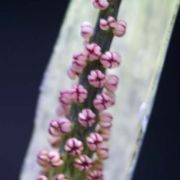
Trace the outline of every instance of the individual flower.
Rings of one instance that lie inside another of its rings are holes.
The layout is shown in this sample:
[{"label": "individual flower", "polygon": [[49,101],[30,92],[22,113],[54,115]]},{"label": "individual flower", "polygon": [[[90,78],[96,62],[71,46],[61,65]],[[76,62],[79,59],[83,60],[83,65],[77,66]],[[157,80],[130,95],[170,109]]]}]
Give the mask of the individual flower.
[{"label": "individual flower", "polygon": [[101,57],[100,61],[102,65],[106,68],[114,68],[120,65],[121,62],[121,58],[119,54],[115,52],[106,51]]},{"label": "individual flower", "polygon": [[95,87],[98,88],[102,88],[104,85],[105,81],[105,77],[104,72],[103,74],[100,70],[96,69],[97,70],[91,70],[90,75],[89,73],[88,78],[89,84],[90,84]]},{"label": "individual flower", "polygon": [[70,108],[71,106],[70,105],[62,104],[60,103],[57,108],[56,110],[56,114],[59,116],[67,116],[65,115],[69,114]]},{"label": "individual flower", "polygon": [[49,134],[53,136],[58,136],[62,134],[65,134],[71,131],[71,125],[72,127],[71,123],[72,122],[68,119],[64,117],[62,117],[55,120],[52,120],[50,123],[49,127],[48,131],[49,129]]},{"label": "individual flower", "polygon": [[65,147],[64,147],[67,152],[72,155],[77,155],[81,154],[81,153],[83,149],[83,143],[79,140],[75,138],[71,138],[67,140],[65,144]]},{"label": "individual flower", "polygon": [[108,158],[109,153],[109,149],[108,148],[105,144],[100,144],[97,149],[97,153],[99,158],[104,160]]},{"label": "individual flower", "polygon": [[107,20],[108,24],[110,28],[114,28],[115,27],[117,22],[115,18],[113,16],[109,16]]},{"label": "individual flower", "polygon": [[99,116],[99,123],[102,128],[110,128],[112,125],[112,120],[113,118],[111,114],[107,112],[104,111],[100,113]]},{"label": "individual flower", "polygon": [[61,138],[61,136],[49,136],[49,143],[50,143],[52,147],[57,148],[60,146]]},{"label": "individual flower", "polygon": [[73,80],[76,79],[77,76],[79,76],[79,73],[75,71],[72,67],[72,64],[68,70],[67,69],[67,74],[69,78]]},{"label": "individual flower", "polygon": [[103,179],[103,174],[102,170],[93,170],[89,172],[87,176],[87,180],[103,180],[104,178]]},{"label": "individual flower", "polygon": [[105,30],[109,30],[110,27],[109,26],[108,21],[102,18],[101,17],[99,24],[100,29]]},{"label": "individual flower", "polygon": [[59,174],[55,176],[54,179],[55,180],[68,180],[68,178],[63,174]]},{"label": "individual flower", "polygon": [[102,137],[99,133],[95,132],[93,132],[87,137],[86,141],[87,145],[89,148],[89,149],[93,150],[93,151],[97,149],[99,145],[103,142],[103,138]]},{"label": "individual flower", "polygon": [[44,175],[39,175],[37,178],[37,180],[48,180],[48,177]]},{"label": "individual flower", "polygon": [[87,54],[86,56],[85,52],[80,52],[76,53],[73,55],[72,68],[75,72],[80,73],[81,73],[85,66],[86,66]]},{"label": "individual flower", "polygon": [[63,164],[63,160],[61,158],[59,153],[55,151],[50,151],[48,154],[49,158],[49,162],[51,166],[56,167],[61,166]]},{"label": "individual flower", "polygon": [[114,103],[114,98],[109,95],[106,93],[100,93],[102,94],[97,94],[96,98],[93,100],[93,104],[96,109],[100,111],[104,110],[112,106],[113,104],[114,106],[115,101]]},{"label": "individual flower", "polygon": [[49,164],[49,160],[48,151],[46,150],[42,150],[38,153],[37,158],[37,160],[38,164],[44,167],[47,167]]},{"label": "individual flower", "polygon": [[62,106],[67,106],[71,104],[72,103],[71,92],[70,90],[61,90],[59,98],[59,101]]},{"label": "individual flower", "polygon": [[78,115],[78,119],[80,124],[85,127],[92,127],[93,125],[96,121],[96,117],[95,113],[92,113],[94,112],[90,109],[83,109]]},{"label": "individual flower", "polygon": [[104,85],[107,90],[111,92],[115,92],[118,86],[119,78],[115,75],[107,75],[106,78]]},{"label": "individual flower", "polygon": [[90,158],[86,155],[80,155],[79,157],[75,159],[74,166],[80,170],[81,171],[86,171],[90,169],[92,165],[92,161],[91,158]]},{"label": "individual flower", "polygon": [[121,20],[119,22],[118,20],[114,27],[112,31],[115,36],[120,37],[124,36],[125,32],[126,34],[127,23],[125,21]]},{"label": "individual flower", "polygon": [[103,10],[107,9],[109,5],[109,2],[106,0],[92,0],[93,6],[98,9]]},{"label": "individual flower", "polygon": [[82,23],[81,26],[81,36],[85,39],[87,40],[92,36],[93,32],[93,28],[91,24],[92,23],[90,23],[86,21]]},{"label": "individual flower", "polygon": [[108,141],[110,137],[110,132],[111,134],[110,128],[100,128],[98,131],[98,133],[102,136],[103,140],[104,141]]},{"label": "individual flower", "polygon": [[76,85],[72,88],[71,93],[71,98],[72,98],[74,102],[81,103],[83,103],[87,97],[88,93],[87,91],[82,85],[78,84],[79,85]]},{"label": "individual flower", "polygon": [[98,60],[100,57],[102,53],[101,52],[101,47],[95,43],[89,43],[91,44],[86,44],[85,48],[86,50],[87,56],[88,54],[88,59],[91,61]]}]

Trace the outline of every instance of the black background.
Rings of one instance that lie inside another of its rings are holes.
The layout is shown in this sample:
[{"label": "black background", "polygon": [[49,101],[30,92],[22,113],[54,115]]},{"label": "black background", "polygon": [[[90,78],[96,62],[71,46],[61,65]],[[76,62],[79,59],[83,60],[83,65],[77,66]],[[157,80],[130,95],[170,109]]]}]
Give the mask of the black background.
[{"label": "black background", "polygon": [[[36,102],[38,95],[40,82],[58,33],[60,24],[67,6],[68,1],[54,0],[53,1],[47,0],[11,1],[0,1],[0,120],[0,180],[18,180],[18,176],[25,151],[27,147],[32,128]],[[180,176],[179,172],[180,166],[180,127],[180,74],[179,67],[180,54],[178,50],[180,45],[178,38],[178,32],[180,32],[180,18],[179,16],[172,38],[158,91],[149,126],[142,149],[136,170],[134,180],[179,180]]]}]

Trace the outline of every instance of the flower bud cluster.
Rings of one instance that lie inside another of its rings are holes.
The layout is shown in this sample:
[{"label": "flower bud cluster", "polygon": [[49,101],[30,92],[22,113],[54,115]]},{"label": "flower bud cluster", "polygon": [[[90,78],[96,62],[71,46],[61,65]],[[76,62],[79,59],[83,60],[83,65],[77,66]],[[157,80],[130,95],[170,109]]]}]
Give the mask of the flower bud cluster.
[{"label": "flower bud cluster", "polygon": [[[61,153],[54,151],[43,150],[38,153],[37,158],[37,163],[41,166],[48,172],[51,168],[55,168],[54,180],[67,180],[71,178],[66,175],[65,170],[61,172],[63,165],[69,169],[76,168],[72,171],[83,171],[86,176],[86,180],[91,180],[95,179],[99,180],[103,180],[103,161],[109,157],[109,150],[107,146],[107,142],[109,138],[113,119],[112,115],[108,112],[106,110],[115,104],[115,91],[117,90],[119,79],[115,74],[107,74],[106,70],[120,66],[121,62],[121,57],[117,52],[109,51],[104,51],[96,42],[92,42],[91,39],[94,33],[94,29],[90,23],[87,21],[81,24],[81,35],[85,41],[84,51],[75,53],[72,57],[72,62],[67,72],[68,77],[73,80],[83,74],[86,74],[86,82],[82,82],[80,81],[69,89],[63,89],[59,94],[59,102],[57,110],[57,118],[50,121],[48,130],[50,138],[50,143],[53,147],[57,147],[63,149]],[[113,17],[111,16],[106,19],[100,19],[99,26],[102,31],[112,32],[115,36],[122,37],[126,31],[126,23],[123,21],[118,21]],[[94,7],[100,10],[106,10],[109,6],[109,2],[106,0],[91,0]],[[40,174],[37,180],[48,180],[48,174]],[[90,89],[94,89],[96,93],[89,97],[94,97],[92,98],[88,98],[91,93]],[[94,63],[98,63],[98,66],[90,66]],[[69,159],[67,158],[71,158],[71,163],[66,163]],[[88,73],[85,71],[88,66]],[[87,103],[92,105],[87,107]],[[75,115],[71,114],[76,111]],[[67,167],[67,164],[71,167]]]}]

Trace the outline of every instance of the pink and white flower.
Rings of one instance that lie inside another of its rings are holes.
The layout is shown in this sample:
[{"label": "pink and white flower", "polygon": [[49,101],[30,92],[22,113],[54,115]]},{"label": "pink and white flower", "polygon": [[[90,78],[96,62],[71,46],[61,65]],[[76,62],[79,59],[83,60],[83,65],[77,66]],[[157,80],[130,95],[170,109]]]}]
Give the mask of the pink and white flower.
[{"label": "pink and white flower", "polygon": [[103,74],[100,70],[96,69],[98,70],[92,70],[88,76],[88,78],[89,84],[90,84],[95,87],[98,88],[102,88],[104,85],[105,81],[105,77],[104,72]]},{"label": "pink and white flower", "polygon": [[120,37],[124,36],[125,32],[126,34],[127,23],[125,21],[121,20],[119,22],[118,20],[114,27],[112,31],[115,36]]},{"label": "pink and white flower", "polygon": [[67,140],[65,144],[65,147],[64,147],[67,152],[72,155],[80,155],[83,149],[83,143],[79,140],[75,138],[71,138]]},{"label": "pink and white flower", "polygon": [[66,176],[63,174],[59,174],[55,176],[54,179],[55,180],[68,180]]},{"label": "pink and white flower", "polygon": [[110,27],[109,26],[108,21],[102,18],[101,17],[99,24],[100,29],[104,30],[106,30],[104,31],[109,30]]},{"label": "pink and white flower", "polygon": [[92,127],[93,125],[96,121],[96,117],[95,113],[92,113],[94,112],[90,109],[83,109],[78,115],[78,119],[80,124],[85,127]]},{"label": "pink and white flower", "polygon": [[69,113],[70,109],[70,105],[60,104],[62,103],[60,103],[57,108],[56,110],[56,114],[59,116],[65,116]]},{"label": "pink and white flower", "polygon": [[54,120],[51,121],[49,127],[49,134],[53,136],[59,136],[63,134],[69,133],[71,131],[71,127],[72,125],[70,120],[64,117],[61,117],[61,118]]},{"label": "pink and white flower", "polygon": [[97,149],[99,145],[103,142],[103,138],[102,137],[99,133],[95,132],[92,133],[88,136],[86,140],[87,144],[87,145],[90,149],[94,151],[95,150]]},{"label": "pink and white flower", "polygon": [[49,158],[49,162],[51,166],[56,167],[61,166],[63,164],[63,160],[61,158],[59,153],[55,151],[50,151],[48,154]]},{"label": "pink and white flower", "polygon": [[93,100],[93,104],[96,109],[100,111],[104,110],[114,105],[115,103],[115,102],[114,98],[109,95],[106,93],[100,93],[102,94],[97,94],[96,98]]},{"label": "pink and white flower", "polygon": [[60,146],[61,138],[61,136],[50,136],[49,139],[49,143],[50,143],[52,147],[57,148]]},{"label": "pink and white flower", "polygon": [[86,44],[85,48],[86,50],[87,56],[88,54],[88,59],[91,61],[98,60],[100,57],[102,53],[101,52],[101,47],[95,43],[89,43],[91,44]]},{"label": "pink and white flower", "polygon": [[87,180],[103,180],[104,179],[103,174],[104,173],[100,170],[93,170],[89,172],[87,176]]},{"label": "pink and white flower", "polygon": [[111,128],[112,124],[113,117],[112,116],[110,113],[104,111],[100,113],[99,116],[99,121],[100,119],[99,123],[102,128]]},{"label": "pink and white flower", "polygon": [[102,65],[106,68],[114,68],[120,65],[121,61],[121,57],[118,53],[114,52],[106,51],[101,57],[100,61]]},{"label": "pink and white flower", "polygon": [[86,171],[90,169],[92,165],[92,159],[90,158],[86,155],[80,155],[79,157],[75,159],[74,166],[80,170],[81,171]]},{"label": "pink and white flower", "polygon": [[106,78],[104,85],[107,90],[111,92],[115,92],[118,86],[119,78],[115,75],[107,75]]},{"label": "pink and white flower", "polygon": [[83,52],[79,52],[73,55],[72,68],[75,72],[80,73],[81,73],[84,68],[86,65],[87,55]]},{"label": "pink and white flower", "polygon": [[44,167],[47,167],[49,165],[49,161],[48,152],[47,150],[42,150],[38,153],[37,158],[37,160],[38,164]]},{"label": "pink and white flower", "polygon": [[100,128],[99,131],[98,131],[101,136],[102,136],[103,140],[104,141],[108,141],[110,137],[110,132],[111,134],[110,128]]},{"label": "pink and white flower", "polygon": [[108,24],[110,28],[114,28],[115,27],[117,22],[115,18],[111,16],[109,16],[107,20]]},{"label": "pink and white flower", "polygon": [[87,97],[88,93],[87,91],[82,85],[78,84],[79,85],[76,85],[72,88],[71,93],[71,98],[72,98],[74,102],[81,103],[83,103]]},{"label": "pink and white flower", "polygon": [[107,9],[109,5],[109,2],[106,0],[92,0],[93,6],[98,9],[103,10]]},{"label": "pink and white flower", "polygon": [[70,105],[72,103],[71,92],[70,90],[61,90],[59,98],[59,102],[64,106]]},{"label": "pink and white flower", "polygon": [[44,175],[39,175],[37,178],[37,180],[48,180],[48,177]]},{"label": "pink and white flower", "polygon": [[109,155],[109,151],[108,147],[104,144],[100,144],[97,149],[97,153],[100,159],[104,159],[103,160],[107,159]]},{"label": "pink and white flower", "polygon": [[91,24],[92,23],[90,23],[86,21],[82,23],[81,26],[81,36],[85,39],[87,40],[92,36],[93,32],[93,28]]}]

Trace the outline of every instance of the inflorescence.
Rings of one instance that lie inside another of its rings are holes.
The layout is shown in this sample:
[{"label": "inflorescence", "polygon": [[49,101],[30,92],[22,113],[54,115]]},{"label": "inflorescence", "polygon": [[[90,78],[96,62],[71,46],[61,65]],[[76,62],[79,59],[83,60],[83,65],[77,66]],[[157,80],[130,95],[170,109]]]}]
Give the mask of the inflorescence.
[{"label": "inflorescence", "polygon": [[[52,120],[49,125],[50,144],[56,149],[52,151],[42,150],[37,154],[37,163],[44,168],[41,173],[37,178],[37,180],[68,180],[73,179],[72,174],[75,173],[80,175],[76,177],[78,180],[82,179],[89,180],[103,180],[103,161],[107,159],[109,151],[107,144],[110,134],[110,130],[112,126],[112,115],[105,110],[107,109],[115,104],[115,96],[114,94],[117,88],[119,80],[117,76],[112,74],[106,74],[106,69],[111,69],[117,67],[121,64],[121,56],[116,52],[107,51],[103,53],[101,47],[96,43],[89,41],[95,32],[90,22],[84,22],[81,26],[81,35],[85,41],[84,50],[81,52],[75,53],[72,58],[72,63],[67,72],[68,76],[73,80],[81,76],[87,66],[96,61],[98,61],[102,68],[97,67],[91,70],[88,76],[86,77],[88,86],[102,90],[95,94],[94,98],[89,100],[93,107],[93,108],[83,106],[88,97],[90,90],[84,86],[80,82],[76,84],[70,89],[65,89],[60,92],[59,99],[59,104],[57,112],[57,118]],[[121,20],[119,21],[111,16],[106,19],[100,19],[99,24],[99,28],[103,31],[111,32],[114,36],[121,37],[126,33],[126,23]],[[109,6],[109,2],[106,0],[92,0],[93,6],[101,11],[106,10]],[[76,106],[78,107],[78,112],[74,114],[76,117],[71,115]],[[79,133],[80,130],[83,133]]]}]

